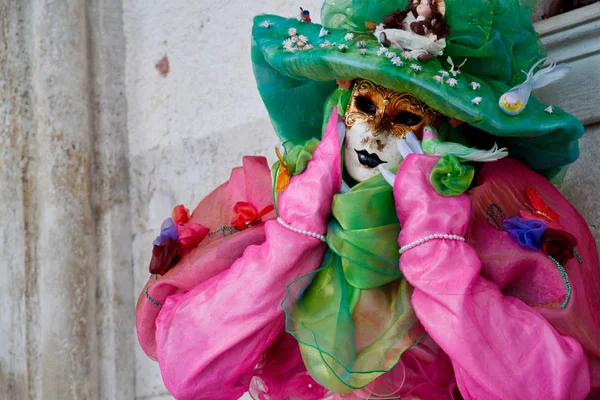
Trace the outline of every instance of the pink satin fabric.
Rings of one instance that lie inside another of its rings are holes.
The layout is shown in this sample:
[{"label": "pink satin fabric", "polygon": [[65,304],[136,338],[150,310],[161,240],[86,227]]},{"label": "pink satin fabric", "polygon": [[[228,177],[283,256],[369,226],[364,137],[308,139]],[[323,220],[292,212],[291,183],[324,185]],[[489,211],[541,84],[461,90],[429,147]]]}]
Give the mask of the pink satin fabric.
[{"label": "pink satin fabric", "polygon": [[[248,390],[255,369],[265,351],[284,329],[284,314],[280,304],[286,293],[286,284],[319,267],[327,245],[318,239],[290,231],[274,220],[264,223],[264,243],[238,248],[244,253],[231,264],[224,262],[216,268],[211,265],[211,258],[194,264],[194,270],[210,270],[198,283],[177,286],[177,295],[167,290],[163,293],[151,292],[153,299],[165,302],[156,318],[155,347],[163,379],[168,390],[176,399],[236,399]],[[280,196],[278,202],[279,215],[289,224],[297,228],[324,234],[331,215],[331,202],[341,185],[340,147],[336,125],[338,121],[337,110],[334,109],[322,141],[315,151],[306,171],[291,179],[289,186]],[[152,329],[147,326],[154,316],[147,312],[140,317],[140,309],[156,306],[144,304],[138,308],[138,335],[146,344],[145,349],[152,356]],[[213,210],[204,207],[194,212],[194,221],[211,226],[206,222]],[[224,257],[230,260],[240,254],[228,246],[224,251],[232,251]],[[148,302],[143,293],[139,302]],[[259,233],[254,240],[261,242]]]},{"label": "pink satin fabric", "polygon": [[[460,241],[432,240],[409,250],[400,257],[400,269],[415,288],[412,299],[413,306],[420,321],[433,339],[451,359],[460,393],[466,399],[543,399],[547,400],[584,399],[590,390],[590,373],[587,359],[582,347],[575,339],[557,332],[541,314],[517,298],[503,295],[496,284],[479,275],[483,266],[472,245]],[[442,197],[435,191],[429,181],[430,172],[440,157],[423,155],[409,155],[400,166],[394,188],[398,216],[402,227],[398,242],[401,247],[436,232],[465,236],[471,217],[471,202],[466,194],[454,197]]]}]

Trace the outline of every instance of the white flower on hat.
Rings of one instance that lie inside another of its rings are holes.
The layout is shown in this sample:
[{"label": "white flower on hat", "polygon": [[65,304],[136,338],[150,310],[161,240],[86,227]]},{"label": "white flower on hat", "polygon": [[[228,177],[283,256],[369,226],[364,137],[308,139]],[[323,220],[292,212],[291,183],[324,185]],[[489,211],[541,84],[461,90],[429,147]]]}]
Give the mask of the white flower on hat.
[{"label": "white flower on hat", "polygon": [[388,49],[387,48],[382,46],[379,50],[378,49],[377,55],[380,56],[387,53],[388,51]]},{"label": "white flower on hat", "polygon": [[270,27],[270,23],[267,21],[265,21],[260,25],[266,29],[269,29]]},{"label": "white flower on hat", "polygon": [[448,77],[450,75],[449,72],[448,72],[444,70],[441,70],[437,72],[443,77]]},{"label": "white flower on hat", "polygon": [[359,53],[362,55],[366,55],[367,53],[367,49],[365,48],[361,48],[360,50],[359,48]]},{"label": "white flower on hat", "polygon": [[473,90],[477,90],[479,89],[481,85],[477,82],[474,81],[470,83],[470,85]]},{"label": "white flower on hat", "polygon": [[322,48],[331,46],[331,43],[327,40],[324,41],[324,42],[320,44],[321,49]]},{"label": "white flower on hat", "polygon": [[458,85],[458,81],[454,78],[451,78],[446,81],[446,82],[449,86],[454,87],[456,87]]},{"label": "white flower on hat", "polygon": [[292,27],[293,28],[289,28],[288,33],[291,36],[295,36],[297,34],[297,30],[296,29]]},{"label": "white flower on hat", "polygon": [[482,98],[482,97],[477,96],[479,97],[476,97],[472,99],[472,103],[477,106],[479,106],[483,99]]},{"label": "white flower on hat", "polygon": [[440,83],[444,84],[444,77],[442,76],[437,75],[433,77],[434,80]]},{"label": "white flower on hat", "polygon": [[402,57],[408,60],[408,59],[412,59],[413,57],[411,52],[407,51],[403,51],[401,54]]},{"label": "white flower on hat", "polygon": [[417,72],[421,71],[422,70],[422,66],[418,65],[413,63],[413,64],[410,65],[410,68]]},{"label": "white flower on hat", "polygon": [[364,40],[360,40],[362,41],[358,41],[356,44],[357,47],[362,48],[366,47],[366,41]]},{"label": "white flower on hat", "polygon": [[299,40],[305,43],[308,43],[309,42],[308,38],[304,35],[300,35],[299,38]]},{"label": "white flower on hat", "polygon": [[354,39],[354,34],[352,33],[347,33],[344,37],[345,40],[348,41],[349,41]]},{"label": "white flower on hat", "polygon": [[553,111],[553,106],[548,106],[544,111],[549,114],[553,114],[554,110]]},{"label": "white flower on hat", "polygon": [[284,49],[290,51],[293,46],[293,43],[291,38],[287,38],[289,39],[284,40],[283,45]]},{"label": "white flower on hat", "polygon": [[400,57],[394,57],[391,61],[393,65],[397,66],[401,66],[405,64],[404,63],[401,59]]},{"label": "white flower on hat", "polygon": [[324,27],[322,27],[319,33],[319,37],[322,38],[328,35],[329,34],[329,30],[328,32]]},{"label": "white flower on hat", "polygon": [[348,46],[344,44],[340,44],[338,47],[339,50],[343,52],[345,52],[348,48]]},{"label": "white flower on hat", "polygon": [[385,54],[387,58],[391,59],[395,57],[396,57],[396,53],[392,52],[388,52],[390,51],[386,52],[386,54]]}]

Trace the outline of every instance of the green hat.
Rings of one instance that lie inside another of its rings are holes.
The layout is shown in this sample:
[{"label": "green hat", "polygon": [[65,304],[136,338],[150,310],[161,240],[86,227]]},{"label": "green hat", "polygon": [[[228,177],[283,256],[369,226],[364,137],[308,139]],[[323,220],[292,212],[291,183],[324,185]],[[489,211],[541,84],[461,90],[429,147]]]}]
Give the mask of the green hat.
[{"label": "green hat", "polygon": [[[381,47],[371,28],[367,28],[369,22],[380,23],[387,14],[406,7],[406,1],[377,0],[326,0],[321,11],[323,26],[305,21],[300,18],[285,18],[273,15],[260,15],[254,18],[252,56],[257,85],[280,140],[306,140],[312,137],[320,137],[326,99],[337,87],[335,80],[351,80],[360,77],[397,91],[411,93],[446,116],[459,120],[501,138],[499,142],[508,148],[511,155],[549,176],[579,157],[578,140],[583,134],[583,126],[576,118],[556,107],[549,113],[547,107],[532,95],[524,111],[516,116],[506,115],[498,106],[499,98],[512,87],[525,81],[525,72],[546,55],[530,20],[536,2],[509,0],[445,0],[445,20],[450,29],[443,55],[424,62],[402,58],[403,65],[396,65],[380,51]],[[467,59],[455,82],[448,83],[450,77],[442,77],[440,71],[450,71],[449,56],[458,64]],[[283,43],[295,35],[300,36],[306,45],[300,51],[293,51]],[[389,49],[400,57],[400,50]]]}]

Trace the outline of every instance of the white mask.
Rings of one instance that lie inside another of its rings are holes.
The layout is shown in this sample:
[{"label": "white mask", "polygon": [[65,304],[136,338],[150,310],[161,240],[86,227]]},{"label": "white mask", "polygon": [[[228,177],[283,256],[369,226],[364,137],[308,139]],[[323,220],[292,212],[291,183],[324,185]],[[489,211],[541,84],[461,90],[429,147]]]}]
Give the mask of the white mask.
[{"label": "white mask", "polygon": [[380,173],[377,167],[381,163],[386,169],[391,169],[400,165],[402,158],[397,149],[397,142],[399,139],[392,132],[381,134],[375,136],[371,130],[368,123],[363,122],[355,124],[346,131],[344,164],[348,173],[355,181],[362,182]]},{"label": "white mask", "polygon": [[411,94],[397,92],[378,85],[370,81],[360,79],[355,83],[344,121],[347,130],[345,142],[345,152],[344,161],[346,170],[353,179],[361,182],[380,173],[377,167],[380,163],[389,170],[400,165],[402,158],[397,149],[397,143],[399,139],[405,136],[408,131],[413,131],[418,139],[422,138],[423,128],[428,125],[436,125],[442,115]]}]

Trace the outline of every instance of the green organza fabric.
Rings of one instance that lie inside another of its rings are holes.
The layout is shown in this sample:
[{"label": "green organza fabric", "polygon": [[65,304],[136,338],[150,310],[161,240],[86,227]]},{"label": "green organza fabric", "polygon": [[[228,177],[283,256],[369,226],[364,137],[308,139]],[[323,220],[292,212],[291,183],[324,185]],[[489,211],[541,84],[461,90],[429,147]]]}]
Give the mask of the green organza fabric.
[{"label": "green organza fabric", "polygon": [[286,152],[283,158],[291,176],[297,175],[303,172],[312,158],[312,154],[320,142],[318,139],[314,138],[309,140],[305,144],[291,145],[284,144]]},{"label": "green organza fabric", "polygon": [[[579,156],[578,139],[583,135],[583,126],[575,117],[555,107],[553,115],[544,112],[546,106],[532,96],[524,112],[514,118],[505,114],[498,107],[498,98],[511,87],[523,81],[524,75],[520,70],[527,70],[545,54],[529,18],[534,5],[534,1],[504,0],[446,0],[446,20],[451,29],[444,55],[427,62],[404,60],[405,66],[396,67],[385,55],[376,54],[380,47],[375,37],[365,26],[365,21],[379,22],[388,12],[404,7],[405,2],[387,1],[326,0],[322,10],[322,21],[329,32],[328,36],[320,37],[321,25],[270,15],[260,15],[255,18],[253,30],[253,61],[257,83],[276,130],[282,141],[320,137],[324,101],[336,87],[335,79],[350,80],[360,77],[397,91],[411,93],[447,116],[455,118],[502,138],[512,157],[518,158],[533,168],[549,176],[575,160]],[[458,85],[454,87],[433,80],[440,70],[449,70],[448,55],[457,63],[468,60],[457,77]],[[288,28],[294,28],[314,46],[311,50],[288,52],[283,47],[283,41],[289,37]],[[326,40],[332,43],[348,45],[347,50],[342,51],[336,46],[320,47]],[[361,54],[358,42],[365,40],[366,54]],[[475,91],[470,87],[472,81],[482,85]],[[345,35],[351,31],[355,37],[347,42]],[[479,106],[472,102],[475,97],[483,98]],[[269,28],[262,26],[267,21]]]},{"label": "green organza fabric", "polygon": [[400,227],[394,208],[392,189],[380,175],[355,186],[347,193],[336,195],[332,204],[333,219],[328,228],[327,240],[330,247],[320,269],[293,282],[289,286],[310,284],[298,299],[286,298],[282,304],[287,316],[286,329],[298,340],[305,365],[313,378],[322,385],[338,393],[346,393],[365,386],[397,364],[403,352],[418,342],[423,332],[410,303],[412,288],[402,276],[399,270],[399,256],[397,242]]},{"label": "green organza fabric", "polygon": [[455,155],[446,155],[441,157],[432,170],[430,177],[430,181],[435,190],[441,195],[446,196],[457,196],[463,193],[468,189],[472,182],[474,177],[474,167],[469,165],[462,165]]}]

